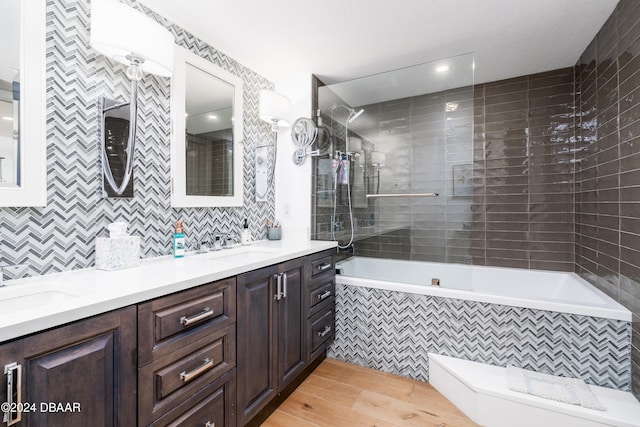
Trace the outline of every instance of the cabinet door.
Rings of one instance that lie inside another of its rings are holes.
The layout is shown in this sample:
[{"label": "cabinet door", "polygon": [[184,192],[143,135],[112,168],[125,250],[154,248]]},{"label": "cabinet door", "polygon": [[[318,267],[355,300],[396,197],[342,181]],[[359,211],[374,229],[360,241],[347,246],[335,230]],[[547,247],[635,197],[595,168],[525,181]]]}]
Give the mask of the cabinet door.
[{"label": "cabinet door", "polygon": [[37,404],[37,411],[25,415],[26,426],[71,427],[133,426],[136,422],[136,307],[129,307],[24,338],[23,342],[24,360],[23,382],[26,402]]},{"label": "cabinet door", "polygon": [[275,302],[277,315],[278,369],[278,392],[282,391],[305,368],[306,348],[306,334],[304,328],[305,322],[303,290],[304,259],[297,259],[280,265],[280,277],[283,294],[281,298]]},{"label": "cabinet door", "polygon": [[0,383],[0,403],[9,403],[11,413],[4,408],[0,413],[0,422],[4,420],[1,424],[3,427],[10,423],[17,426],[24,426],[25,422],[18,423],[20,419],[26,419],[26,414],[17,412],[16,408],[16,404],[26,402],[23,391],[24,387],[24,375],[23,371],[24,365],[23,354],[24,340],[15,340],[17,341],[7,342],[0,345],[0,374],[4,374]]},{"label": "cabinet door", "polygon": [[238,424],[243,425],[262,409],[277,393],[276,374],[275,325],[273,321],[275,286],[274,277],[278,272],[277,267],[273,266],[239,275],[237,279],[237,367],[238,371],[237,386]]}]

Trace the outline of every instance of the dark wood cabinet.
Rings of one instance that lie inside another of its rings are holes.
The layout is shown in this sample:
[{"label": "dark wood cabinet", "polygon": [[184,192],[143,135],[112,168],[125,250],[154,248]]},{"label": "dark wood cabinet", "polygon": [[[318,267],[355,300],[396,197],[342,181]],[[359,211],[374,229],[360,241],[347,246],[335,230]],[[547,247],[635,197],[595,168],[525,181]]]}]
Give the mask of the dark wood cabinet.
[{"label": "dark wood cabinet", "polygon": [[238,425],[256,424],[275,408],[272,401],[290,385],[294,387],[314,360],[323,354],[333,337],[335,277],[333,249],[269,267],[238,275],[237,282],[238,337],[237,385]]},{"label": "dark wood cabinet", "polygon": [[18,339],[0,344],[0,366],[5,368],[4,382],[0,386],[0,401],[28,404],[17,421],[17,413],[11,413],[17,427],[152,426],[233,426],[258,423],[311,372],[321,359],[334,334],[335,276],[333,250],[327,250],[165,296]]},{"label": "dark wood cabinet", "polygon": [[12,392],[13,396],[8,401],[6,381],[0,389],[0,401],[5,402],[21,402],[26,405],[21,420],[13,425],[20,426],[76,427],[93,426],[136,426],[136,310],[134,306],[111,312],[0,345],[0,363],[5,366],[15,363],[21,367],[20,394],[16,383]]},{"label": "dark wood cabinet", "polygon": [[308,359],[310,363],[322,355],[333,340],[335,333],[335,261],[334,251],[330,250],[314,254],[309,256],[308,266],[310,267],[309,278],[305,293],[306,297],[305,301],[307,309],[306,328],[308,344]]},{"label": "dark wood cabinet", "polygon": [[275,316],[276,287],[278,270],[277,265],[242,274],[237,277],[237,306],[239,314],[237,321],[237,367],[238,371],[237,394],[238,424],[243,425],[262,409],[277,393],[276,371],[277,367]]},{"label": "dark wood cabinet", "polygon": [[232,427],[236,425],[234,408],[236,395],[235,382],[235,369],[227,373],[197,392],[190,395],[188,400],[176,406],[173,410],[156,420],[150,425],[154,427],[192,427],[197,426],[208,427]]},{"label": "dark wood cabinet", "polygon": [[299,258],[278,265],[243,274],[237,277],[238,312],[243,314],[238,317],[238,394],[239,424],[243,425],[263,409],[267,404],[302,372],[306,366],[307,346],[306,342],[304,301],[305,259]]},{"label": "dark wood cabinet", "polygon": [[229,278],[190,289],[143,303],[138,306],[139,367],[138,372],[138,426],[191,426],[198,425],[235,426],[235,375],[236,355],[236,299],[235,278]]},{"label": "dark wood cabinet", "polygon": [[277,316],[275,320],[277,331],[277,363],[278,367],[277,374],[277,388],[279,392],[292,382],[304,369],[306,365],[307,336],[304,329],[304,320],[306,316],[304,310],[304,259],[301,258],[284,263],[279,266],[279,274],[281,283],[282,295],[280,299],[276,299]]}]

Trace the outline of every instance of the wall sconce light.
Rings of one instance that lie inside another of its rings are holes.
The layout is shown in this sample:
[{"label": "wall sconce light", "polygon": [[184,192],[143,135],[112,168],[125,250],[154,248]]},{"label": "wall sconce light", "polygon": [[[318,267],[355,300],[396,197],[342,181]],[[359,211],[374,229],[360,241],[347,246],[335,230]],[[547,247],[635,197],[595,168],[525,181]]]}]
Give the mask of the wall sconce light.
[{"label": "wall sconce light", "polygon": [[362,151],[362,139],[357,137],[350,137],[349,140],[349,144],[350,152],[352,153],[354,157],[359,158]]},{"label": "wall sconce light", "polygon": [[136,134],[138,81],[142,78],[144,72],[170,78],[173,71],[174,38],[168,30],[150,18],[128,6],[115,0],[91,0],[91,30],[90,43],[92,47],[102,54],[115,61],[128,65],[127,75],[131,81],[131,101],[121,102],[103,97],[99,102],[102,118],[101,136],[102,140],[103,186],[103,196],[133,197],[133,164]]},{"label": "wall sconce light", "polygon": [[386,155],[384,152],[374,151],[372,152],[371,153],[371,162],[373,166],[379,168],[385,165],[386,159]]},{"label": "wall sconce light", "polygon": [[[277,154],[277,134],[279,126],[289,126],[291,113],[291,101],[286,97],[276,92],[268,90],[261,90],[259,93],[259,103],[258,114],[260,119],[271,124],[272,138],[272,144],[256,146],[256,201],[265,201],[267,193],[272,184],[274,176]],[[269,171],[268,153],[267,150],[271,145],[274,150],[273,160]]]},{"label": "wall sconce light", "polygon": [[278,126],[290,126],[291,105],[291,101],[286,97],[276,92],[268,90],[261,90],[259,93],[259,118],[271,124],[271,130],[276,134],[278,130]]}]

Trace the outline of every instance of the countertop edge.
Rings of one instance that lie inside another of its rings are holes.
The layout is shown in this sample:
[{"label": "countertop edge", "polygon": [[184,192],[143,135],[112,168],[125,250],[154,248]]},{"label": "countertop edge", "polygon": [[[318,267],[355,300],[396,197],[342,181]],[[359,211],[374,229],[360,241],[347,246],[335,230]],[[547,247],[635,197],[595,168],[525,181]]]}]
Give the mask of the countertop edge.
[{"label": "countertop edge", "polygon": [[[222,267],[216,266],[216,256],[234,255],[234,249],[222,252],[212,252],[205,254],[189,254],[183,258],[174,258],[169,256],[144,259],[138,267],[113,271],[103,271],[93,268],[63,272],[5,282],[13,290],[20,289],[13,286],[20,286],[28,293],[30,287],[42,283],[55,283],[58,289],[71,291],[86,290],[86,295],[81,295],[70,304],[58,306],[52,305],[37,310],[32,307],[21,307],[18,302],[11,312],[0,315],[0,343],[13,340],[28,335],[160,297],[287,261],[293,259],[335,248],[336,242],[325,241],[277,242],[260,241],[253,245],[240,248],[238,250],[270,250],[272,254],[258,260]],[[126,281],[131,281],[132,285],[128,287]]]}]

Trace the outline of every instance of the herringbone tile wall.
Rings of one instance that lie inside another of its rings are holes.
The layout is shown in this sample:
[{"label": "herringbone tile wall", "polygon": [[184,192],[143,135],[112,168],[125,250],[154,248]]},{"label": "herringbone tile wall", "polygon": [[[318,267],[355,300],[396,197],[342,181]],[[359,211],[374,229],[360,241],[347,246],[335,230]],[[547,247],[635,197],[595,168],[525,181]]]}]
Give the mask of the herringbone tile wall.
[{"label": "herringbone tile wall", "polygon": [[630,391],[631,383],[631,323],[622,321],[501,305],[337,284],[336,289],[336,337],[328,353],[332,357],[415,379],[428,381],[428,352],[502,366],[509,364],[545,373],[582,378],[588,383]]},{"label": "herringbone tile wall", "polygon": [[89,42],[90,0],[47,0],[47,19],[46,99],[47,107],[47,206],[43,208],[0,208],[0,264],[27,263],[30,270],[19,274],[34,275],[93,266],[95,237],[106,234],[106,226],[115,219],[130,222],[129,232],[142,238],[142,252],[144,257],[170,254],[173,225],[177,219],[185,220],[188,245],[193,248],[196,243],[213,231],[239,232],[243,218],[247,217],[255,238],[265,238],[264,220],[273,216],[275,212],[273,188],[269,194],[268,202],[256,203],[254,195],[255,168],[253,160],[256,143],[270,140],[269,126],[258,119],[258,93],[260,89],[272,89],[272,83],[181,28],[150,11],[135,0],[126,1],[133,7],[144,11],[169,29],[175,37],[177,44],[190,50],[243,79],[244,85],[244,206],[240,208],[201,208],[173,209],[170,205],[170,136],[169,131],[170,79],[145,74],[139,89],[139,116],[135,163],[135,196],[131,199],[102,199],[100,193],[101,181],[100,168],[98,99],[102,96],[119,99],[129,99],[129,85],[124,66],[112,62],[91,48]]}]

